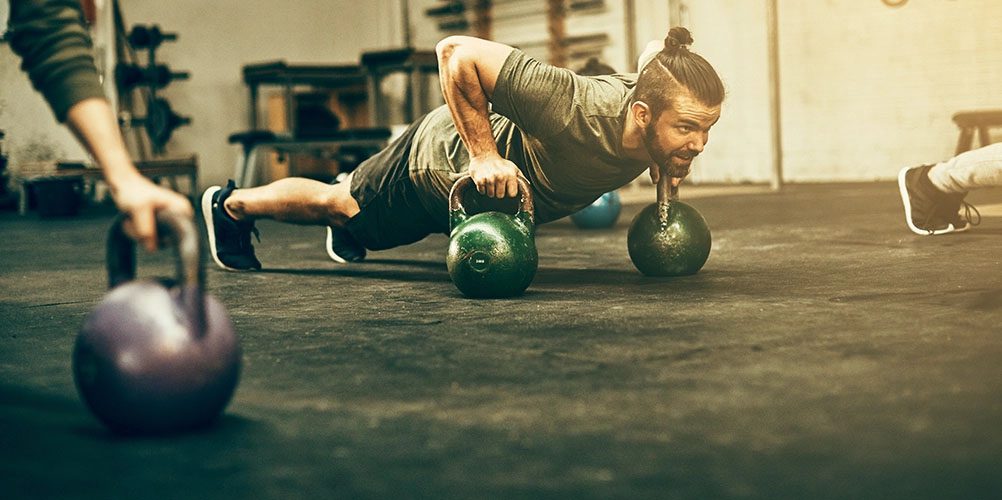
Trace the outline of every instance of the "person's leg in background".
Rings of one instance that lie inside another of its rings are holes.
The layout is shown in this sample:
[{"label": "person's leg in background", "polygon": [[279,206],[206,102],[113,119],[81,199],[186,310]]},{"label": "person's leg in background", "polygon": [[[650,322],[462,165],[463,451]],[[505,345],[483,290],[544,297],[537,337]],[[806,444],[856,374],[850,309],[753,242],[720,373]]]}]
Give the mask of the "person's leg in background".
[{"label": "person's leg in background", "polygon": [[942,191],[950,193],[965,193],[971,190],[985,187],[1002,186],[1002,143],[998,143],[965,152],[946,161],[934,165],[929,172],[929,176],[933,185]]},{"label": "person's leg in background", "polygon": [[941,163],[905,168],[900,171],[898,179],[900,192],[904,205],[907,224],[910,230],[921,235],[934,235],[965,231],[980,222],[980,215],[974,207],[963,200],[970,190],[986,187],[1002,186],[1002,142],[963,153]]}]

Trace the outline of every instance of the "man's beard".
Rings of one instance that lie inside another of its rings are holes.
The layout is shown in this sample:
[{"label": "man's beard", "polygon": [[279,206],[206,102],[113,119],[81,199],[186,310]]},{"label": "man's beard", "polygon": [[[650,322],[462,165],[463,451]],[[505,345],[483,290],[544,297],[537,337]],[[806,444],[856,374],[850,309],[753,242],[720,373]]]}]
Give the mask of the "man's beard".
[{"label": "man's beard", "polygon": [[[644,143],[648,153],[654,163],[657,164],[662,172],[667,172],[670,177],[682,178],[689,174],[692,159],[694,159],[697,154],[684,153],[680,151],[670,152],[664,150],[657,139],[656,127],[650,125],[646,127],[644,138]],[[690,160],[689,164],[683,165],[675,165],[672,161],[672,157],[677,157]]]}]

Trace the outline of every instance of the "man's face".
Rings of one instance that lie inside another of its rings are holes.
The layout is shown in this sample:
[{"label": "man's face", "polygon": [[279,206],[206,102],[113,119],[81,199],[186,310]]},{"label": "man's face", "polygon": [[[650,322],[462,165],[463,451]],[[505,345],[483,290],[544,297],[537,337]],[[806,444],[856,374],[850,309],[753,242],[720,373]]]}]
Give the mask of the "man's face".
[{"label": "man's face", "polygon": [[644,144],[653,162],[672,177],[685,177],[689,172],[692,160],[703,151],[708,139],[710,129],[720,117],[720,106],[707,106],[693,97],[690,92],[686,91],[676,97],[671,108],[666,109],[657,117],[649,122],[644,128]]}]

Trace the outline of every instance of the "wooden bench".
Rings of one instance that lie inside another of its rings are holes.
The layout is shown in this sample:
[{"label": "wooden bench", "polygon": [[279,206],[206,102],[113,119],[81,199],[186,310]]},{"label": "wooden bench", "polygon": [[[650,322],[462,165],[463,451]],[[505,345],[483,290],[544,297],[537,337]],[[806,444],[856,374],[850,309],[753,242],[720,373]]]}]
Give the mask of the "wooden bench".
[{"label": "wooden bench", "polygon": [[[28,188],[33,182],[57,179],[78,179],[91,182],[103,180],[103,172],[98,168],[90,167],[77,163],[50,163],[38,168],[24,168],[17,174],[15,181],[18,186],[20,195],[19,204],[19,212],[22,216],[28,212]],[[135,162],[137,169],[145,176],[158,183],[163,179],[168,180],[175,191],[179,190],[175,180],[179,177],[187,179],[187,196],[191,199],[193,204],[197,204],[198,193],[197,176],[198,165],[196,155],[187,158],[177,159],[161,159]]]}]

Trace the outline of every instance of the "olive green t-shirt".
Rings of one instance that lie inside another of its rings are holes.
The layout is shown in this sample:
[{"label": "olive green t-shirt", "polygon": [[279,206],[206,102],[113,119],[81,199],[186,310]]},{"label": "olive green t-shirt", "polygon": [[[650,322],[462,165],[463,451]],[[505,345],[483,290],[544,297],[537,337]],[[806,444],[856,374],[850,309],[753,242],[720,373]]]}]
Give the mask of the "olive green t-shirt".
[{"label": "olive green t-shirt", "polygon": [[[627,158],[622,147],[622,134],[637,75],[618,75],[591,77],[580,76],[568,70],[542,63],[515,49],[502,66],[491,101],[490,125],[500,154],[518,166],[533,188],[537,224],[552,221],[581,209],[606,192],[619,188],[635,178],[647,168],[647,163]],[[443,106],[428,114],[417,131],[412,146],[409,166],[413,171],[430,170],[445,171],[453,182],[468,171],[469,155],[459,136],[447,107]]]},{"label": "olive green t-shirt", "polygon": [[88,98],[104,96],[93,58],[92,42],[84,21],[79,0],[11,0],[7,36],[14,51],[22,57],[22,69],[27,72],[35,88],[43,94],[60,122],[65,121],[68,110],[76,103]]}]

